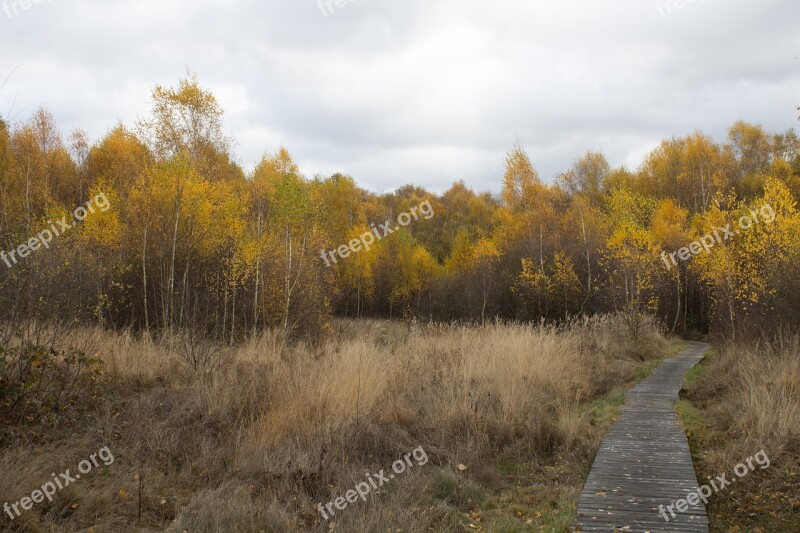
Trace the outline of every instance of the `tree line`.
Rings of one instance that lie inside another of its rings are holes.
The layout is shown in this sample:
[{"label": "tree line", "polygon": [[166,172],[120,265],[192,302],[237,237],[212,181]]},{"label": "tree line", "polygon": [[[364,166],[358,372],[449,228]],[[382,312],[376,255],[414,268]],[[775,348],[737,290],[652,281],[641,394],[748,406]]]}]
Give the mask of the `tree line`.
[{"label": "tree line", "polygon": [[[192,331],[232,343],[264,328],[279,328],[296,337],[324,334],[334,316],[480,321],[496,318],[559,321],[578,315],[617,311],[657,314],[666,328],[677,333],[769,331],[777,324],[795,325],[798,288],[800,140],[793,130],[771,134],[758,125],[739,122],[730,127],[726,142],[718,143],[698,130],[686,137],[666,139],[647,155],[638,169],[612,168],[600,152],[587,152],[554,180],[543,180],[519,143],[507,152],[500,195],[475,192],[459,181],[440,195],[409,185],[380,196],[358,187],[349,175],[305,177],[284,147],[265,155],[250,173],[234,161],[217,99],[190,75],[173,87],[155,86],[149,117],[131,126],[119,124],[94,144],[82,130],[63,137],[50,113],[41,108],[26,122],[12,125],[0,119],[0,248],[11,252],[86,201],[103,193],[112,208],[92,213],[42,251],[10,267],[0,262],[0,311],[4,320],[69,320],[143,331]],[[671,266],[661,258],[767,204],[775,211],[774,223],[757,225],[688,260]],[[346,244],[425,201],[436,214],[402,228],[366,249],[328,267],[319,254]]]}]

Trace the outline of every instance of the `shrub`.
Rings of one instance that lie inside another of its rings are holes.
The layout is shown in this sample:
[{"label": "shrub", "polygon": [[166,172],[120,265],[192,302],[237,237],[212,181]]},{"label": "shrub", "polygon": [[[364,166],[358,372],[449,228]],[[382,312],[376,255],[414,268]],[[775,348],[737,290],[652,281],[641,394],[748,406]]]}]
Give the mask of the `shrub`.
[{"label": "shrub", "polygon": [[80,407],[94,403],[98,396],[98,386],[103,379],[103,367],[101,361],[77,350],[59,351],[53,348],[28,343],[18,348],[0,347],[0,418],[8,424],[52,422],[61,417],[69,417]]}]

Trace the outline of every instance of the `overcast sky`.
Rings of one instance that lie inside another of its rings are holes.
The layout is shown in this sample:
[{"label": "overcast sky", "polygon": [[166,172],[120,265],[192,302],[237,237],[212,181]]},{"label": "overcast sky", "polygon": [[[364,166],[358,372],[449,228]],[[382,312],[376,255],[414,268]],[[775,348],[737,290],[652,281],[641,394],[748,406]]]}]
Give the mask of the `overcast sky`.
[{"label": "overcast sky", "polygon": [[50,109],[65,134],[82,127],[95,142],[119,121],[129,125],[147,114],[154,84],[174,85],[189,67],[224,107],[226,132],[235,139],[235,159],[250,170],[264,152],[287,146],[306,176],[344,172],[368,189],[382,192],[410,182],[440,192],[460,178],[477,190],[499,191],[505,153],[518,137],[544,179],[551,179],[589,149],[602,151],[612,164],[637,168],[643,156],[662,139],[701,130],[722,141],[730,124],[741,118],[780,131],[795,127],[800,96],[800,2],[796,0],[684,0],[677,9],[674,0],[391,0],[340,0],[324,13],[316,0],[44,0],[14,13],[14,0],[0,0],[0,81],[21,64],[0,93],[0,114],[24,121],[41,104]]}]

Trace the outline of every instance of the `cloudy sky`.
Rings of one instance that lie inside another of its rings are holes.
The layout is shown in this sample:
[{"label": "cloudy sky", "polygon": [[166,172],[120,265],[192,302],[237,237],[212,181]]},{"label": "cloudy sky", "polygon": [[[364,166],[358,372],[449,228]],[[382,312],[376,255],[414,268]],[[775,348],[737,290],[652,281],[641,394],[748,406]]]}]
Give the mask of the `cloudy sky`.
[{"label": "cloudy sky", "polygon": [[226,131],[235,139],[235,158],[249,170],[264,152],[287,146],[307,176],[340,172],[352,175],[360,185],[380,193],[410,182],[439,192],[460,178],[477,190],[499,191],[505,152],[518,137],[544,179],[551,179],[588,149],[603,151],[611,163],[635,168],[660,139],[700,129],[721,141],[729,125],[739,118],[782,131],[798,125],[796,107],[800,102],[800,3],[796,0],[391,0],[330,0],[330,9],[312,0],[44,0],[22,9],[17,0],[0,0],[0,81],[15,71],[0,93],[0,114],[23,122],[42,104],[54,114],[64,134],[81,127],[96,141],[119,121],[129,125],[147,114],[154,84],[174,85],[188,68],[197,74],[201,84],[215,93],[225,110]]}]

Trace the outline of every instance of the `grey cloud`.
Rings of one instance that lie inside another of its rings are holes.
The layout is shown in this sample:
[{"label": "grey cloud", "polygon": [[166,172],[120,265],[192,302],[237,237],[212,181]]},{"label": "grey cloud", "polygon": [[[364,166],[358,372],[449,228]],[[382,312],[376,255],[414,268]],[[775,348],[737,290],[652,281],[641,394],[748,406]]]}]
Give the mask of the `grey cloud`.
[{"label": "grey cloud", "polygon": [[236,141],[236,158],[250,168],[264,151],[287,145],[306,174],[345,172],[375,190],[392,189],[410,181],[440,191],[458,178],[481,190],[499,190],[504,153],[517,136],[523,140],[542,176],[552,178],[588,149],[604,151],[613,164],[637,165],[645,151],[664,137],[687,134],[698,128],[721,140],[730,124],[739,118],[763,123],[769,129],[784,130],[796,123],[794,107],[799,104],[800,34],[796,28],[800,7],[795,0],[696,0],[662,18],[657,0],[560,1],[354,0],[324,17],[315,0],[88,1],[46,0],[10,19],[0,10],[0,78],[24,62],[0,94],[0,113],[5,113],[14,98],[19,121],[40,105],[48,106],[65,132],[83,127],[97,140],[119,120],[131,124],[147,111],[150,88],[157,83],[174,84],[187,67],[198,73],[201,83],[215,92],[226,110],[226,127]]}]

